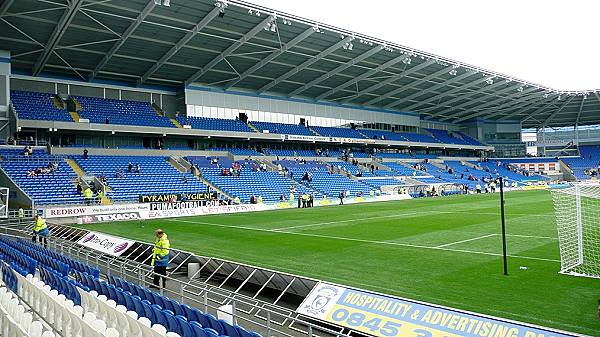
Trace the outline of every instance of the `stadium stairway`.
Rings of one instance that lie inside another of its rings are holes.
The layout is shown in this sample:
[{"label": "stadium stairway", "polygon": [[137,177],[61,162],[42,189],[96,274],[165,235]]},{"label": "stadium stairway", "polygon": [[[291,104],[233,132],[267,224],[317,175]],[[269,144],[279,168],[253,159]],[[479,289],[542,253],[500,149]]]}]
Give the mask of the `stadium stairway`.
[{"label": "stadium stairway", "polygon": [[74,111],[70,111],[69,113],[72,118],[74,122],[79,122],[80,118],[79,114],[77,113],[79,112]]},{"label": "stadium stairway", "polygon": [[248,127],[257,133],[262,133],[259,129],[254,126],[249,120],[247,123]]},{"label": "stadium stairway", "polygon": [[[82,169],[76,161],[72,159],[64,159],[67,163],[73,170],[77,175],[78,179],[73,182],[74,186],[76,186],[78,181],[84,177],[85,176],[87,176],[86,172]],[[105,194],[102,198],[101,204],[106,205],[112,204],[112,202],[109,197]],[[107,193],[109,190],[110,192],[110,187],[106,186]]]},{"label": "stadium stairway", "polygon": [[173,124],[175,127],[179,128],[183,128],[183,127],[177,120],[173,118],[169,118],[169,119]]},{"label": "stadium stairway", "polygon": [[321,136],[319,133],[312,129],[313,128],[308,127],[309,130],[316,136]]},{"label": "stadium stairway", "polygon": [[64,106],[64,102],[61,101],[58,96],[53,96],[52,99],[53,102],[56,107],[56,108],[61,109],[61,110],[65,108]]},{"label": "stadium stairway", "polygon": [[71,167],[76,174],[77,174],[78,178],[80,178],[85,175],[86,175],[85,171],[81,168],[75,160],[71,159],[66,159],[67,164]]},{"label": "stadium stairway", "polygon": [[[194,177],[214,191],[228,199],[232,200],[234,199],[233,197],[216,186],[202,177],[203,176],[194,175]],[[182,157],[177,159],[176,159],[172,157],[171,158],[175,159],[180,166],[185,167],[191,167],[192,164],[185,158]],[[176,169],[178,168],[169,161]]]}]

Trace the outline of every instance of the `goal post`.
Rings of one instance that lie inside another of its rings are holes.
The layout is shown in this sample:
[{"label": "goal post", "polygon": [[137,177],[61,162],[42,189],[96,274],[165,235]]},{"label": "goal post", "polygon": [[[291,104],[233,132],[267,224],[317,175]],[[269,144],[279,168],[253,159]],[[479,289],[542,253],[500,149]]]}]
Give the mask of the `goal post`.
[{"label": "goal post", "polygon": [[575,185],[567,188],[551,190],[556,219],[558,235],[561,265],[561,273],[582,276],[600,278],[600,185]]}]

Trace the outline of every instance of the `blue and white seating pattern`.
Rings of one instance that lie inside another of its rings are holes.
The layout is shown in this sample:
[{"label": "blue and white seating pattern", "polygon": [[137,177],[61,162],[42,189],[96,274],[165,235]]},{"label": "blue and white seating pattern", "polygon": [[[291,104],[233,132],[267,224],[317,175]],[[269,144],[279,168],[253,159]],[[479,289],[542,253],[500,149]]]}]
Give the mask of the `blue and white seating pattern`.
[{"label": "blue and white seating pattern", "polygon": [[[54,337],[55,335],[51,330],[44,331],[44,326],[41,320],[35,319],[34,321],[33,315],[20,303],[19,299],[15,296],[15,292],[4,287],[0,287],[0,336],[13,336],[36,337]],[[15,283],[17,280],[15,276]]]},{"label": "blue and white seating pattern", "polygon": [[439,142],[448,144],[469,145],[471,145],[463,139],[455,136],[451,133],[446,130],[432,129],[425,129],[434,136]]},{"label": "blue and white seating pattern", "polygon": [[583,172],[588,169],[600,167],[600,145],[594,146],[579,146],[580,156],[578,157],[564,157],[560,159],[567,164],[572,171],[574,176],[579,180],[586,180],[591,178]]},{"label": "blue and white seating pattern", "polygon": [[52,100],[52,94],[35,92],[21,91],[11,91],[10,95],[12,104],[17,114],[20,119],[38,120],[59,121],[72,122],[73,120],[69,113],[64,109],[60,109],[55,106]]}]

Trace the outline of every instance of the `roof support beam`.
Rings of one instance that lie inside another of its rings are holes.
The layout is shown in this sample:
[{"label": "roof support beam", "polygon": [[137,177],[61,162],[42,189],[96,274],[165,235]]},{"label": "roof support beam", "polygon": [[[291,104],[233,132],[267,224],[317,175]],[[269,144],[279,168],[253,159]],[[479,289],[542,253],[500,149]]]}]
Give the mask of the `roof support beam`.
[{"label": "roof support beam", "polygon": [[[486,78],[480,78],[480,79],[473,81],[461,86],[455,88],[432,97],[422,101],[418,102],[404,109],[404,110],[409,111],[414,111],[418,107],[435,101],[439,101],[442,98],[468,88],[479,84],[485,82]],[[476,72],[468,71],[472,75],[476,74]]]},{"label": "roof support beam", "polygon": [[256,35],[262,30],[266,27],[266,25],[276,20],[275,16],[271,15],[263,20],[259,24],[255,26],[243,36],[214,58],[210,61],[204,66],[185,81],[185,86],[187,86],[194,82],[209,71],[215,66],[226,58],[230,54],[240,47]]},{"label": "roof support beam", "polygon": [[363,90],[358,92],[354,95],[341,101],[340,103],[343,104],[347,103],[351,101],[355,98],[359,96],[376,90],[387,85],[397,81],[401,79],[410,74],[420,70],[436,62],[432,59],[431,59],[411,68],[406,70],[399,74],[393,76],[385,80],[371,86]]},{"label": "roof support beam", "polygon": [[[532,115],[534,115],[546,109],[551,105],[555,103],[551,102],[554,100],[554,96],[558,96],[558,94],[554,93],[555,94],[551,94],[548,98],[543,98],[535,102],[535,103],[528,107],[529,108],[534,108],[539,106],[535,112],[529,113],[523,111],[523,108],[518,108],[517,110],[499,118],[497,119],[500,120],[506,120],[525,113]],[[550,100],[549,102],[544,103],[540,106],[540,103],[540,102],[547,101]]]},{"label": "roof support beam", "polygon": [[384,106],[384,108],[391,108],[399,105],[403,103],[414,99],[430,92],[435,91],[453,83],[457,82],[474,74],[471,72],[467,72],[458,76],[454,76],[453,78],[432,86],[424,90],[420,90],[413,94],[398,100],[394,102]]},{"label": "roof support beam", "polygon": [[49,39],[42,53],[38,58],[33,68],[32,73],[33,76],[38,76],[53,53],[60,40],[77,13],[83,3],[83,0],[73,0],[68,7],[63,13]]},{"label": "roof support beam", "polygon": [[[485,97],[472,100],[467,99],[474,95],[485,92],[498,87],[507,84],[503,81],[499,81],[493,84],[485,86],[468,94],[459,96],[447,102],[444,102],[444,105],[451,107],[446,110],[436,113],[436,115],[443,115],[448,114],[454,112],[456,113],[447,116],[443,116],[441,120],[446,120],[448,119],[464,113],[466,109],[462,109],[461,111],[455,112],[456,110],[469,106],[473,104],[490,98],[488,98],[486,94]],[[496,95],[503,94],[507,92],[512,90],[517,91],[517,87],[511,86],[505,88],[498,91],[492,91],[492,94]],[[467,101],[455,106],[452,106],[452,102],[453,103],[461,100],[465,100]]]},{"label": "roof support beam", "polygon": [[382,50],[386,47],[382,45],[370,49],[366,52],[347,62],[342,64],[334,69],[326,73],[311,81],[297,89],[291,92],[288,96],[294,96],[310,88],[314,85],[319,83],[352,66],[364,60]]},{"label": "roof support beam", "polygon": [[159,69],[184,46],[190,41],[216,17],[218,16],[221,9],[221,7],[215,6],[207,15],[190,30],[166,53],[154,64],[153,64],[151,68],[147,70],[137,82],[137,87],[144,83],[143,82],[147,81],[149,77],[153,74]]},{"label": "roof support beam", "polygon": [[[507,87],[496,92],[495,95],[503,94],[510,91],[515,90],[516,92],[507,96],[503,96],[493,100],[487,102],[481,105],[470,108],[464,109],[463,111],[459,111],[447,116],[443,117],[442,120],[446,120],[451,119],[465,114],[469,114],[472,112],[469,110],[478,111],[484,108],[488,107],[492,107],[496,104],[503,101],[510,100],[517,96],[521,96],[517,99],[523,98],[523,95],[530,93],[537,90],[534,86],[520,92],[512,87]],[[472,103],[485,101],[488,97],[483,97],[460,105],[455,108],[462,106],[469,105]]]},{"label": "roof support beam", "polygon": [[[540,127],[543,128],[547,127],[549,121],[562,111],[575,97],[573,96],[565,101],[561,107],[553,112],[541,123]],[[531,115],[526,118],[522,121],[525,121],[534,116],[532,115]]]},{"label": "roof support beam", "polygon": [[141,24],[154,8],[156,5],[154,0],[149,0],[147,4],[137,17],[128,27],[117,42],[110,49],[88,77],[88,81],[92,81],[98,74],[101,70],[110,60],[119,49]]},{"label": "roof support beam", "polygon": [[258,90],[258,93],[262,93],[274,87],[288,78],[298,73],[321,59],[337,50],[354,39],[353,37],[347,36],[338,42],[317,54],[317,55],[307,60],[298,66],[290,70],[273,81],[265,85]]},{"label": "roof support beam", "polygon": [[324,93],[316,97],[316,100],[321,100],[325,98],[330,96],[335,93],[370,77],[371,76],[376,74],[410,57],[409,55],[401,55],[373,69],[369,70],[355,78],[327,91]]},{"label": "roof support beam", "polygon": [[0,17],[5,15],[7,12],[10,6],[13,4],[14,0],[5,0],[0,6]]},{"label": "roof support beam", "polygon": [[[366,105],[372,105],[375,103],[379,102],[411,88],[410,86],[403,86],[398,88],[379,96],[372,99],[364,103]],[[424,81],[428,81],[442,75],[447,73],[452,70],[453,66],[449,66],[445,68],[433,73],[426,76],[420,79],[416,80],[417,82]]]},{"label": "roof support beam", "polygon": [[575,126],[578,127],[580,119],[581,114],[586,100],[586,96],[583,96],[582,98],[578,112],[575,123]]},{"label": "roof support beam", "polygon": [[315,31],[314,27],[309,27],[304,31],[293,39],[286,43],[279,49],[274,51],[259,62],[255,64],[244,72],[240,74],[238,78],[233,80],[225,85],[224,88],[226,90],[232,87],[249,76],[253,73],[261,68],[299,43],[314,33]]},{"label": "roof support beam", "polygon": [[[488,109],[485,110],[467,114],[457,119],[453,120],[453,123],[459,123],[463,121],[482,116],[488,117],[490,115],[500,112],[504,109],[516,105],[522,105],[518,109],[523,109],[529,106],[535,106],[539,104],[539,102],[545,100],[545,98],[538,96],[540,95],[535,93],[527,97],[520,97],[521,101],[510,101],[505,103],[498,106],[492,106]],[[528,100],[533,98],[533,101],[525,101],[522,99]],[[512,111],[514,108],[508,110]]]}]

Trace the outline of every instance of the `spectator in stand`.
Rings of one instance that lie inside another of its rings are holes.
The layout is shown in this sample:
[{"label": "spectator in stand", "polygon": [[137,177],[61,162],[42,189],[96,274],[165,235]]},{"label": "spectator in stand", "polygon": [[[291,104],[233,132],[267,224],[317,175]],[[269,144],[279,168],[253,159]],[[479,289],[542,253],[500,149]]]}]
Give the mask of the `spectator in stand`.
[{"label": "spectator in stand", "polygon": [[86,147],[83,151],[83,159],[88,159],[88,156],[89,152],[87,148]]},{"label": "spectator in stand", "polygon": [[77,187],[76,185],[77,192],[80,196],[83,192],[83,189],[80,182],[77,182]]},{"label": "spectator in stand", "polygon": [[283,194],[281,194],[279,198],[280,203],[281,202],[284,202],[285,200],[285,198]]},{"label": "spectator in stand", "polygon": [[128,164],[128,172],[131,173],[133,169],[133,165],[130,161]]},{"label": "spectator in stand", "polygon": [[141,164],[137,163],[136,162],[135,173],[140,173],[140,165]]},{"label": "spectator in stand", "polygon": [[250,200],[250,204],[256,204],[256,197],[253,195],[251,195]]}]

